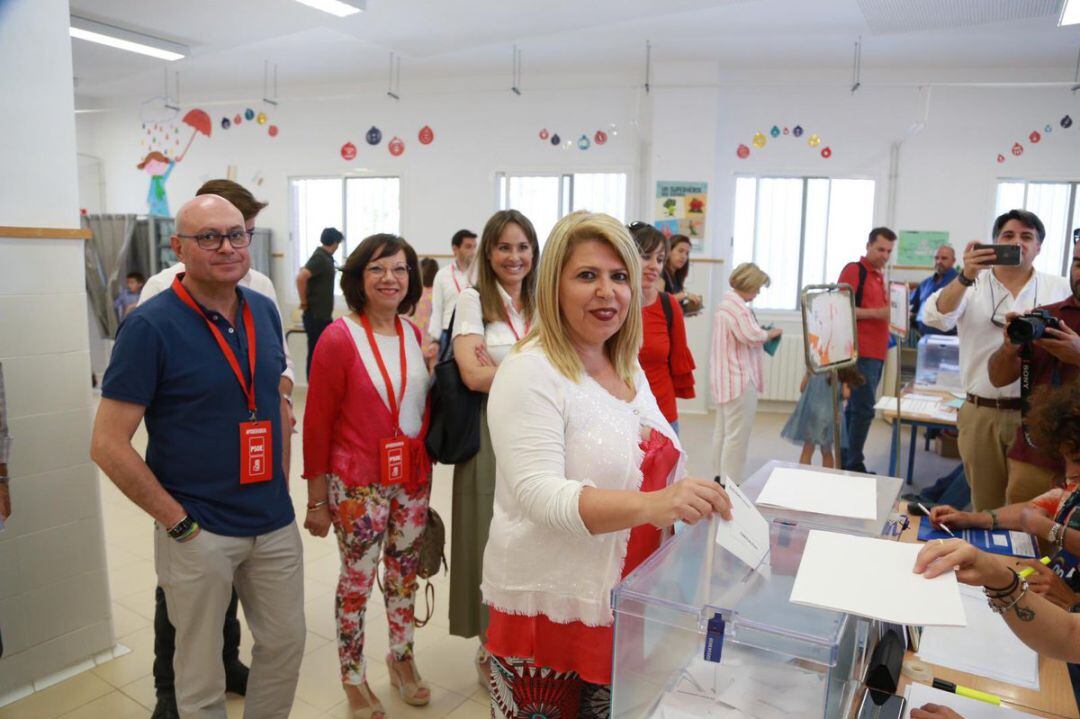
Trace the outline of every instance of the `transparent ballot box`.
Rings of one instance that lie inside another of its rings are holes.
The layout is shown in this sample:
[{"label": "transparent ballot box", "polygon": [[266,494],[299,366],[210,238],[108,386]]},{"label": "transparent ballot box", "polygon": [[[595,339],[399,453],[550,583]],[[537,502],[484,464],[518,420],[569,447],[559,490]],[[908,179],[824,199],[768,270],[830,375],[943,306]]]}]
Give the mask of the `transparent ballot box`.
[{"label": "transparent ballot box", "polygon": [[[771,548],[757,572],[714,543],[714,525],[704,522],[680,531],[614,589],[613,598],[615,616],[612,697],[612,717],[624,718],[757,717],[767,719],[851,716],[865,692],[862,684],[871,636],[877,624],[843,613],[791,604],[789,598],[809,529],[773,521],[770,527]],[[722,636],[717,635],[717,616],[724,622]]]},{"label": "transparent ballot box", "polygon": [[928,335],[921,338],[918,344],[915,383],[918,387],[934,388],[960,391],[963,387],[959,363],[959,336]]},{"label": "transparent ballot box", "polygon": [[886,534],[886,525],[890,522],[896,502],[903,486],[903,479],[883,475],[872,475],[855,472],[802,465],[796,463],[773,460],[764,465],[741,484],[740,488],[750,501],[756,502],[773,471],[778,468],[791,468],[844,476],[863,477],[875,483],[877,496],[876,515],[873,520],[825,515],[766,506],[757,507],[767,519],[792,523],[808,528],[822,529],[864,536],[882,536]]}]

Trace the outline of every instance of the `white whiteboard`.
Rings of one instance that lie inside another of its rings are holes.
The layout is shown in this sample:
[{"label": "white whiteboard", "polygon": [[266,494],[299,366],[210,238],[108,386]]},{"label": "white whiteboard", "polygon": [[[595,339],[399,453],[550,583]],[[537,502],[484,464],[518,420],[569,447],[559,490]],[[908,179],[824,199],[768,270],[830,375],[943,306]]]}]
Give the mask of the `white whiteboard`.
[{"label": "white whiteboard", "polygon": [[890,332],[902,338],[907,336],[909,329],[909,315],[910,317],[908,288],[905,283],[897,282],[890,282],[889,287],[890,315]]},{"label": "white whiteboard", "polygon": [[807,362],[812,372],[819,372],[825,369],[842,367],[853,363],[856,358],[855,323],[853,299],[850,288],[834,285],[808,286],[803,292],[803,320]]}]

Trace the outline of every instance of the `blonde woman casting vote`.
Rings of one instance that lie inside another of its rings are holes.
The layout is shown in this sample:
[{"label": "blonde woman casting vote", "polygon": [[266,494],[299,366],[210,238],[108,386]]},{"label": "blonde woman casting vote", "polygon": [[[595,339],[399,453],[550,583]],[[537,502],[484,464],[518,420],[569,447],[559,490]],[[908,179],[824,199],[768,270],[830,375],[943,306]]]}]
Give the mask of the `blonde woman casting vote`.
[{"label": "blonde woman casting vote", "polygon": [[501,364],[488,397],[488,422],[496,458],[495,506],[484,558],[482,592],[491,612],[487,647],[492,656],[492,717],[537,716],[605,717],[609,715],[613,615],[609,597],[615,584],[660,545],[660,529],[680,519],[692,523],[718,513],[730,519],[730,503],[725,491],[711,481],[683,477],[685,456],[677,438],[658,407],[636,358],[641,340],[641,267],[637,249],[624,226],[611,216],[577,212],[562,218],[552,231],[539,264],[536,296],[537,318],[534,328]]}]

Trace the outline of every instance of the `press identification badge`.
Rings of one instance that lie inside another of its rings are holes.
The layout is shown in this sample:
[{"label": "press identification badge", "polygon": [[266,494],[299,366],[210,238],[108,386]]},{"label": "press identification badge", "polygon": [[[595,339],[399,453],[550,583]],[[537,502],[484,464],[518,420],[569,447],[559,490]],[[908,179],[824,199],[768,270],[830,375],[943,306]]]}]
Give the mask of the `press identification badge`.
[{"label": "press identification badge", "polygon": [[269,420],[244,422],[240,423],[240,484],[260,483],[272,479],[273,471],[272,425]]}]

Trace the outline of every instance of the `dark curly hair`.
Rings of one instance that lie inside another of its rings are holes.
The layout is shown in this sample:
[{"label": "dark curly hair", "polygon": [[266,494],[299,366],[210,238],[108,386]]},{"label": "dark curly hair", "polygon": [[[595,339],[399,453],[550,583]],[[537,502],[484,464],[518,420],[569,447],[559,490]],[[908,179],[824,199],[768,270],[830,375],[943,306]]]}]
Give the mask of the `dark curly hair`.
[{"label": "dark curly hair", "polygon": [[398,308],[398,314],[410,314],[422,294],[422,286],[416,253],[409,243],[397,235],[383,233],[369,236],[362,241],[350,254],[341,273],[340,285],[348,307],[359,314],[363,313],[367,298],[364,291],[364,271],[371,262],[404,252],[409,276],[408,289]]},{"label": "dark curly hair", "polygon": [[1030,399],[1030,408],[1026,414],[1025,419],[1032,442],[1042,453],[1055,459],[1080,452],[1080,382],[1074,381],[1058,387],[1042,386],[1036,389]]}]

